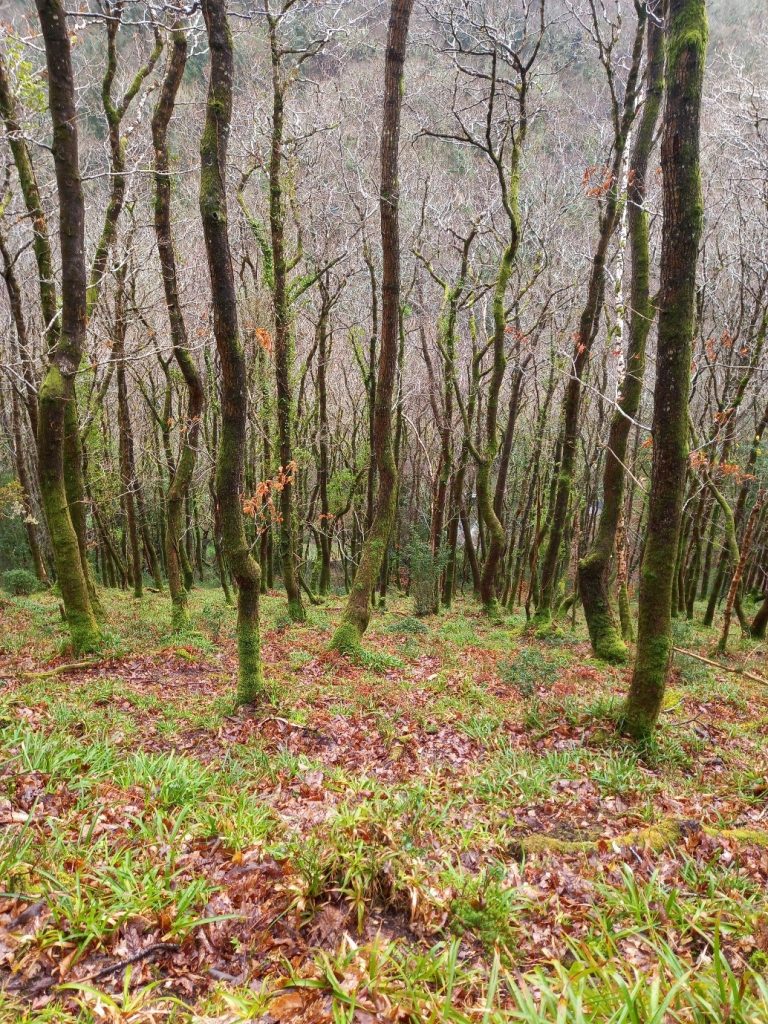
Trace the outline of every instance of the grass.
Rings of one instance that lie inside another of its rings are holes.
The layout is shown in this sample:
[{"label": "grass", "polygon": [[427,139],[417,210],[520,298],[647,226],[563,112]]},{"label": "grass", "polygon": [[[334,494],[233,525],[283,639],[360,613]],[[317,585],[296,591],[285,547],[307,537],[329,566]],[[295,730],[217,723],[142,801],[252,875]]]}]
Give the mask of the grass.
[{"label": "grass", "polygon": [[[468,604],[437,617],[412,618],[404,601],[374,615],[363,655],[352,660],[325,653],[339,611],[313,608],[306,626],[288,627],[279,595],[264,600],[264,656],[275,704],[255,715],[235,708],[232,698],[234,613],[213,590],[192,594],[190,630],[172,636],[166,595],[149,594],[142,603],[106,594],[113,638],[103,664],[56,675],[35,675],[66,659],[56,603],[44,595],[12,599],[13,628],[2,642],[16,676],[0,694],[0,939],[6,936],[13,972],[0,987],[0,1021],[71,1024],[94,1021],[291,1019],[353,1021],[380,1013],[411,1022],[680,1022],[752,1024],[768,1019],[768,922],[763,901],[768,873],[759,837],[765,805],[766,693],[691,660],[678,659],[659,734],[643,750],[632,747],[615,731],[626,675],[592,661],[582,621],[555,637],[525,634],[516,619],[495,626]],[[666,849],[615,842],[671,816],[686,825]],[[706,650],[712,638],[696,624],[677,622],[680,645]],[[158,943],[170,949],[97,979],[98,972]],[[528,835],[566,841],[551,848],[521,843]],[[52,981],[35,1000],[25,988],[49,973]]]}]

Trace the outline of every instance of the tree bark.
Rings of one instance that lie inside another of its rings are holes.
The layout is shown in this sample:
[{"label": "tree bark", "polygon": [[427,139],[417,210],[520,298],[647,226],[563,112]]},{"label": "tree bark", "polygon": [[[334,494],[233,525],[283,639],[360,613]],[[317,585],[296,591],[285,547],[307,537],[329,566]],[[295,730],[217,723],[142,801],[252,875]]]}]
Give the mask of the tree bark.
[{"label": "tree bark", "polygon": [[57,339],[50,352],[49,365],[40,388],[38,448],[41,495],[48,522],[59,584],[75,653],[97,649],[101,640],[67,496],[64,460],[64,440],[67,409],[74,409],[76,376],[83,353],[86,324],[86,273],[84,239],[85,208],[80,175],[74,81],[66,16],[60,0],[36,0],[44,40],[48,73],[49,103],[53,127],[53,152],[59,200],[62,273],[61,320]]},{"label": "tree bark", "polygon": [[700,120],[703,77],[707,42],[707,20],[704,0],[669,0],[665,38],[666,62],[666,97],[661,151],[664,219],[660,271],[659,316],[653,426],[653,463],[646,542],[640,577],[637,653],[632,680],[623,718],[626,730],[637,739],[647,738],[654,728],[662,705],[672,646],[671,619],[672,582],[679,539],[688,452],[688,407],[695,308],[696,271],[703,216],[700,170]]},{"label": "tree bark", "polygon": [[216,494],[224,551],[238,586],[237,639],[239,660],[238,703],[253,704],[264,698],[259,628],[260,568],[250,552],[244,529],[241,494],[247,422],[247,396],[245,358],[239,334],[235,284],[228,233],[226,190],[226,156],[232,109],[233,65],[232,42],[226,14],[226,0],[202,0],[211,57],[205,124],[200,144],[201,170],[199,202],[211,283],[215,337],[221,370],[221,434],[216,467]]},{"label": "tree bark", "polygon": [[646,343],[654,315],[650,294],[649,221],[645,207],[646,181],[663,91],[664,61],[662,28],[652,17],[648,23],[645,102],[630,162],[627,183],[628,223],[631,263],[630,307],[631,311],[625,376],[618,402],[610,424],[603,475],[603,503],[595,540],[589,552],[579,564],[578,583],[593,650],[598,657],[614,664],[627,661],[627,649],[613,610],[610,597],[610,575],[619,522],[624,503],[625,465],[630,429],[639,409],[644,376]]},{"label": "tree bark", "polygon": [[173,33],[172,46],[166,71],[152,119],[152,132],[155,162],[154,173],[155,195],[154,222],[174,356],[184,379],[187,395],[186,421],[181,425],[181,451],[174,466],[168,465],[171,475],[167,493],[167,518],[165,536],[165,558],[172,609],[172,625],[174,630],[183,630],[189,622],[187,590],[185,585],[182,553],[183,547],[184,509],[196,463],[204,401],[204,390],[201,376],[188,348],[187,332],[180,302],[175,253],[171,227],[171,182],[167,138],[168,127],[186,64],[187,42],[184,30],[177,27]]},{"label": "tree bark", "polygon": [[379,483],[373,522],[366,538],[342,622],[334,634],[332,645],[337,650],[349,652],[357,648],[370,620],[372,591],[380,571],[394,518],[397,492],[397,469],[393,445],[392,406],[397,367],[400,288],[399,188],[398,176],[400,121],[403,91],[403,74],[408,31],[413,0],[392,0],[390,12],[385,62],[384,102],[380,153],[381,179],[380,211],[383,264],[382,287],[382,319],[374,420],[375,453]]},{"label": "tree bark", "polygon": [[642,57],[642,47],[646,17],[645,7],[637,6],[638,23],[621,114],[616,119],[609,187],[604,208],[600,215],[597,244],[593,255],[586,298],[575,337],[571,370],[566,385],[563,402],[560,455],[553,505],[549,518],[550,530],[542,562],[540,590],[536,613],[537,620],[545,624],[551,617],[555,604],[561,569],[563,540],[574,482],[583,380],[592,348],[600,326],[600,316],[604,302],[606,267],[608,249],[617,221],[622,170],[629,133],[635,116],[637,88]]}]

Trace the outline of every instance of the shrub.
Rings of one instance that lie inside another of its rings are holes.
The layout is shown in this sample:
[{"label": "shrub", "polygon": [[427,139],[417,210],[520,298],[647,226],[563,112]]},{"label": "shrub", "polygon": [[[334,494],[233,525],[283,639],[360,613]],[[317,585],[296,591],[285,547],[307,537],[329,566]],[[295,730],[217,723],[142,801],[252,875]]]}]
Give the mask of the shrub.
[{"label": "shrub", "polygon": [[36,576],[28,570],[24,569],[16,569],[3,572],[3,586],[6,591],[15,596],[28,596],[40,590],[41,585]]},{"label": "shrub", "polygon": [[423,616],[433,614],[437,611],[439,582],[446,558],[443,553],[433,554],[428,543],[416,538],[411,544],[409,550],[409,559],[411,582],[411,593],[414,603],[414,616]]},{"label": "shrub", "polygon": [[428,631],[428,627],[416,618],[410,616],[406,616],[401,619],[392,623],[386,627],[386,632],[390,634],[399,635],[407,635],[422,634]]},{"label": "shrub", "polygon": [[498,662],[498,672],[501,679],[505,684],[515,687],[522,696],[527,697],[532,696],[538,687],[549,687],[557,678],[561,669],[544,656],[538,649],[532,647],[523,649],[513,661],[505,660]]}]

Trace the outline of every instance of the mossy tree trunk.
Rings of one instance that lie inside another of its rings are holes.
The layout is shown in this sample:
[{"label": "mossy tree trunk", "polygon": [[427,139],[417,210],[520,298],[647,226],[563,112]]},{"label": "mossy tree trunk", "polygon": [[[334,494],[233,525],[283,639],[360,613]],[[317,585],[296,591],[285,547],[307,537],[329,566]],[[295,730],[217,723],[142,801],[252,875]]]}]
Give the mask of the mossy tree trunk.
[{"label": "mossy tree trunk", "polygon": [[113,348],[112,353],[116,366],[119,458],[121,483],[123,491],[123,502],[125,510],[134,597],[141,598],[143,593],[143,573],[137,503],[138,481],[136,472],[126,375],[125,339],[127,326],[125,312],[125,286],[126,264],[122,263],[116,274],[116,283]]},{"label": "mossy tree trunk", "polygon": [[765,491],[761,490],[758,494],[747,522],[738,557],[726,599],[722,630],[717,649],[722,653],[726,652],[731,619],[751,547],[756,525],[766,498]]},{"label": "mossy tree trunk", "polygon": [[664,216],[660,273],[658,342],[653,424],[653,462],[646,541],[640,576],[638,631],[636,660],[624,716],[624,726],[634,738],[646,738],[654,727],[662,706],[672,645],[671,620],[672,581],[679,539],[688,452],[688,411],[698,249],[704,219],[700,175],[700,122],[702,89],[707,41],[707,21],[704,0],[669,0],[665,36],[666,66],[666,94],[661,151]]},{"label": "mossy tree trunk", "polygon": [[203,10],[210,50],[210,71],[204,128],[200,144],[201,172],[199,201],[211,284],[215,337],[221,370],[221,432],[216,465],[216,498],[224,551],[238,586],[237,636],[239,663],[238,702],[253,705],[264,697],[259,627],[260,569],[249,550],[244,527],[241,493],[247,425],[247,395],[245,358],[239,334],[236,293],[228,230],[226,189],[227,143],[231,120],[233,80],[233,49],[226,11],[226,0],[203,0]]},{"label": "mossy tree trunk", "polygon": [[3,261],[1,273],[5,283],[16,335],[11,334],[10,349],[12,361],[21,365],[23,385],[13,385],[11,399],[11,434],[13,441],[13,451],[18,479],[23,492],[26,509],[25,525],[30,551],[38,580],[47,586],[49,581],[38,533],[38,526],[32,511],[32,477],[28,469],[22,408],[22,401],[33,436],[37,437],[38,421],[38,410],[36,389],[30,360],[26,321],[24,315],[21,289],[15,271],[15,260],[9,253],[4,235],[0,231],[0,255]]},{"label": "mossy tree trunk", "polygon": [[155,43],[148,59],[132,79],[124,94],[117,101],[113,96],[113,89],[118,69],[117,39],[124,9],[124,0],[105,0],[105,24],[107,41],[105,69],[101,85],[102,107],[106,118],[110,156],[110,193],[105,212],[101,231],[90,270],[87,295],[87,316],[91,316],[98,302],[108,269],[109,256],[116,239],[119,219],[124,206],[128,180],[126,172],[124,143],[121,137],[121,127],[124,117],[146,78],[151,74],[162,52],[163,44],[159,31],[155,29]]},{"label": "mossy tree trunk", "polygon": [[[286,473],[294,461],[294,440],[296,413],[292,377],[294,357],[292,304],[288,291],[288,267],[285,248],[285,208],[283,194],[283,149],[285,85],[281,69],[281,48],[278,38],[278,17],[267,13],[272,71],[273,102],[269,170],[269,213],[272,260],[274,318],[275,322],[274,353],[277,402],[278,447],[281,466]],[[296,470],[279,495],[279,537],[281,564],[290,618],[295,621],[304,621],[306,617],[299,578],[296,519]]]},{"label": "mossy tree trunk", "polygon": [[380,207],[383,266],[382,283],[382,317],[374,421],[375,455],[379,481],[373,521],[365,541],[342,621],[333,637],[332,646],[339,651],[351,651],[357,648],[370,620],[371,595],[379,576],[394,519],[397,493],[397,470],[393,441],[392,410],[399,344],[400,286],[399,191],[398,177],[400,121],[404,84],[404,65],[408,32],[413,0],[391,0],[385,63],[384,103],[380,152],[381,180]]},{"label": "mossy tree trunk", "polygon": [[98,648],[101,639],[67,497],[64,458],[64,440],[67,409],[74,409],[75,381],[84,348],[86,321],[86,274],[84,236],[85,211],[79,164],[77,120],[69,34],[64,10],[59,0],[36,0],[45,47],[48,76],[49,103],[53,127],[53,152],[59,201],[62,278],[60,329],[49,356],[49,364],[40,388],[39,409],[38,458],[41,495],[49,527],[57,574],[74,650],[80,652]]},{"label": "mossy tree trunk", "polygon": [[[457,325],[460,308],[472,299],[471,293],[465,299],[470,251],[477,233],[474,226],[462,242],[459,272],[456,280],[452,283],[442,279],[427,260],[423,260],[431,275],[443,290],[443,301],[438,323],[437,342],[442,368],[441,388],[440,393],[432,366],[425,330],[421,330],[421,343],[430,382],[430,400],[434,416],[439,425],[440,447],[440,458],[434,492],[430,528],[430,541],[433,557],[439,558],[443,544],[443,532],[451,482],[455,475],[460,477],[459,491],[463,493],[463,483],[469,449],[463,446],[463,468],[454,475],[453,437],[455,404],[454,398],[457,346]],[[444,603],[450,607],[455,573],[455,554],[458,531],[458,502],[452,500],[446,533],[447,559],[442,591]],[[439,576],[435,582],[434,613],[439,611],[441,591]]]},{"label": "mossy tree trunk", "polygon": [[319,550],[320,558],[320,567],[317,592],[322,596],[328,596],[331,586],[331,562],[333,531],[333,524],[330,508],[328,488],[330,480],[330,456],[329,449],[330,431],[327,402],[327,370],[330,357],[332,341],[329,331],[330,313],[339,292],[332,293],[329,287],[328,275],[324,274],[320,281],[321,307],[317,327],[318,358],[317,371],[318,432],[317,436],[318,454],[318,486],[320,506]]},{"label": "mossy tree trunk", "polygon": [[[164,548],[172,611],[173,630],[183,630],[189,621],[187,589],[184,580],[183,555],[184,508],[195,468],[204,403],[204,390],[201,376],[189,350],[186,327],[180,302],[175,253],[171,228],[171,176],[167,140],[168,126],[173,113],[175,101],[183,76],[187,57],[187,38],[183,29],[178,27],[173,31],[172,48],[152,120],[152,132],[155,162],[154,173],[155,195],[154,222],[174,356],[184,379],[187,395],[186,418],[181,427],[181,450],[177,460],[168,459],[170,479],[167,494],[167,515]],[[214,527],[214,544],[218,533]]]},{"label": "mossy tree trunk", "polygon": [[603,503],[595,539],[589,552],[580,562],[578,572],[579,589],[593,649],[597,656],[609,662],[625,662],[628,651],[623,638],[628,617],[625,609],[623,630],[617,624],[610,597],[610,576],[619,523],[624,503],[625,465],[630,430],[639,410],[644,377],[646,343],[654,315],[650,292],[649,221],[645,207],[646,181],[663,91],[664,64],[662,27],[653,17],[648,22],[645,100],[627,175],[627,223],[631,255],[630,318],[625,377],[610,426],[603,475]]}]

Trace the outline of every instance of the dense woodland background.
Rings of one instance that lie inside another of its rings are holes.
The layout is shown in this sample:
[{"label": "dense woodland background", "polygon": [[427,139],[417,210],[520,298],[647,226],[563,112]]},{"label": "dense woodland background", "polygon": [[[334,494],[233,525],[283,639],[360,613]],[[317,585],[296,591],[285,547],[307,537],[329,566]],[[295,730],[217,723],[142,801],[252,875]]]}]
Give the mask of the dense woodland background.
[{"label": "dense woodland background", "polygon": [[767,1020],[768,744],[768,8],[763,0],[208,0],[6,0],[0,11],[0,926],[0,1021],[20,1024],[301,1022],[762,1024]]},{"label": "dense woodland background", "polygon": [[[280,166],[288,273],[294,514],[301,574],[307,589],[325,591],[320,560],[330,557],[333,588],[350,584],[370,517],[376,484],[370,433],[379,323],[378,150],[385,11],[375,4],[297,4],[277,20],[285,117]],[[507,39],[532,47],[538,13],[495,6],[432,4],[416,7],[410,36],[401,145],[402,341],[397,382],[398,507],[387,570],[396,586],[437,568],[427,565],[434,501],[446,501],[447,536],[430,550],[438,561],[458,542],[458,584],[465,590],[489,546],[489,533],[476,505],[476,463],[462,449],[465,427],[453,395],[447,412],[439,338],[470,231],[465,280],[455,304],[455,376],[468,403],[472,359],[492,333],[492,289],[508,229],[495,169],[487,154],[455,136],[485,133],[490,57],[456,55],[448,24],[485,12],[499,43],[499,96],[489,125],[493,144],[500,146],[515,120]],[[608,5],[598,22],[606,59],[602,65],[588,5],[551,4],[527,97],[529,125],[520,174],[521,239],[505,298],[505,370],[500,388],[497,445],[506,463],[496,505],[505,535],[495,588],[508,607],[536,605],[537,575],[552,519],[562,400],[606,201],[614,146],[610,95],[622,100],[637,20],[631,4]],[[766,259],[765,10],[746,3],[710,5],[711,32],[702,126],[705,221],[698,278],[691,406],[695,456],[688,476],[677,600],[681,611],[727,587],[727,538],[722,510],[701,479],[710,466],[741,530],[767,470],[764,449],[749,454],[765,412]],[[152,221],[152,111],[167,54],[160,55],[121,121],[125,198],[89,323],[85,367],[77,383],[88,501],[88,551],[100,583],[126,587],[135,574],[127,517],[139,519],[141,568],[162,585],[166,490],[185,427],[185,390],[172,356]],[[278,473],[268,181],[273,109],[267,25],[259,5],[231,5],[235,53],[235,96],[229,152],[229,216],[250,396],[244,496]],[[208,53],[202,18],[189,18],[189,56],[169,132],[173,230],[190,348],[207,391],[198,454],[184,513],[185,554],[196,576],[216,572],[211,484],[217,441],[217,373],[209,284],[198,207],[198,143],[204,112]],[[33,566],[28,541],[34,532],[50,575],[50,546],[36,496],[34,443],[24,407],[24,375],[34,390],[44,367],[43,336],[29,228],[7,149],[2,235],[20,287],[27,332],[25,353],[18,352],[7,294],[3,294],[2,473],[9,500],[14,481],[25,480],[24,515],[3,515],[0,555],[3,570]],[[572,587],[573,565],[591,546],[602,502],[601,476],[627,332],[626,222],[620,210],[608,249],[604,302],[583,383],[576,474],[556,576],[566,591]],[[105,8],[94,4],[71,22],[90,262],[94,255],[114,181],[102,93],[106,62]],[[38,29],[29,4],[5,5],[4,57],[51,224],[56,222],[56,191],[44,143],[50,132]],[[633,593],[641,557],[651,453],[649,435],[654,362],[652,330],[643,395],[629,441],[625,508],[627,579]],[[152,58],[152,18],[167,26],[170,14],[150,5],[126,4],[115,44],[114,100]],[[264,587],[280,576],[278,525],[260,512],[246,524],[264,567]],[[746,572],[746,590],[758,597],[764,591],[768,518],[761,514]],[[648,185],[652,275],[656,278],[661,229],[658,152],[653,152]],[[480,357],[471,433],[482,448],[491,355]],[[130,451],[133,502],[120,467],[121,434]],[[440,428],[450,434],[447,471]],[[460,495],[454,485],[461,464],[466,464]],[[449,497],[437,497],[445,471]],[[450,527],[459,514],[467,534]],[[120,415],[120,377],[127,396]]]}]

